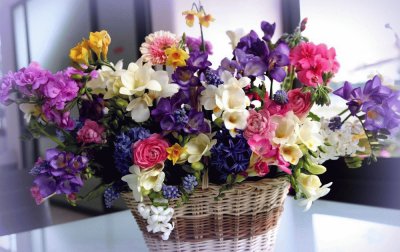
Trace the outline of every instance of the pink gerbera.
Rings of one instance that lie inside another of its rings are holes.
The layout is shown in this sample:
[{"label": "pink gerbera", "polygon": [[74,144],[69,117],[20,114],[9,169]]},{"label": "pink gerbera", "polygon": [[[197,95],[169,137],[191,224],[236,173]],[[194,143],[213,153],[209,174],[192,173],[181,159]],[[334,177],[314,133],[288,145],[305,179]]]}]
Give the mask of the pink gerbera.
[{"label": "pink gerbera", "polygon": [[167,57],[165,53],[165,49],[172,47],[176,47],[179,41],[176,35],[166,31],[158,31],[149,35],[145,38],[145,42],[141,44],[140,50],[142,54],[143,59],[145,62],[149,62],[154,65],[159,64],[165,64]]}]

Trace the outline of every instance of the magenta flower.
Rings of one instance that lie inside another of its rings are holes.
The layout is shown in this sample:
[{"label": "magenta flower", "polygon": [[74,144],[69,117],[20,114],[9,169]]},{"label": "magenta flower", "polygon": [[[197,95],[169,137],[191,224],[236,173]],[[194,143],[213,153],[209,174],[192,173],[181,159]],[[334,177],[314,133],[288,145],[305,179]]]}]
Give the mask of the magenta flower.
[{"label": "magenta flower", "polygon": [[96,122],[89,119],[87,119],[84,124],[82,128],[78,131],[77,136],[77,140],[79,143],[88,144],[92,143],[99,144],[104,143],[105,139],[104,138],[105,128]]}]

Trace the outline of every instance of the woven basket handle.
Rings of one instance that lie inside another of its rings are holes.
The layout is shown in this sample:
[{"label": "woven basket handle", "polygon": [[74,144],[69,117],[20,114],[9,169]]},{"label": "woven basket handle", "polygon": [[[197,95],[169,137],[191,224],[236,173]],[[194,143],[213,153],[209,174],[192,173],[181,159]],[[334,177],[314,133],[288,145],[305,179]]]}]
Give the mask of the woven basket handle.
[{"label": "woven basket handle", "polygon": [[208,188],[209,186],[209,180],[208,173],[208,169],[206,168],[203,173],[202,180],[202,190],[204,190]]}]

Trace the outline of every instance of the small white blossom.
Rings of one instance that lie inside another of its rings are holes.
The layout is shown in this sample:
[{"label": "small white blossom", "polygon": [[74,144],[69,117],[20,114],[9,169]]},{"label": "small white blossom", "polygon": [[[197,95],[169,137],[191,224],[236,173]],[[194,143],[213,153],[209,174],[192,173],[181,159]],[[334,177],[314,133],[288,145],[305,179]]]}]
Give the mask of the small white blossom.
[{"label": "small white blossom", "polygon": [[162,233],[161,238],[164,240],[168,240],[171,233],[174,228],[174,223],[169,223],[174,213],[174,209],[170,207],[165,208],[160,206],[156,207],[152,205],[147,206],[141,202],[138,206],[138,211],[141,216],[146,219],[148,224],[146,227],[148,232],[156,233],[160,232]]}]

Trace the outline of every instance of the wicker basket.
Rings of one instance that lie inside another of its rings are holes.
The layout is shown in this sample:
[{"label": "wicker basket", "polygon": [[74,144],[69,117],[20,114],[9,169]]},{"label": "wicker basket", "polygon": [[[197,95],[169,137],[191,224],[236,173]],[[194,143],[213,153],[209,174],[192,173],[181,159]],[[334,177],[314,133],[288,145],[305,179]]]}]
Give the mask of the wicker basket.
[{"label": "wicker basket", "polygon": [[219,191],[219,186],[209,185],[207,189],[198,189],[192,194],[188,203],[178,207],[171,203],[175,211],[173,219],[175,226],[168,241],[163,241],[158,234],[148,233],[146,229],[147,223],[138,213],[137,206],[131,193],[123,193],[122,197],[134,216],[143,234],[146,243],[150,251],[273,251],[280,217],[283,210],[283,204],[287,194],[289,186],[288,180],[284,177],[275,179],[265,179],[255,182],[245,182],[226,192],[224,198],[218,201],[213,200]]}]

